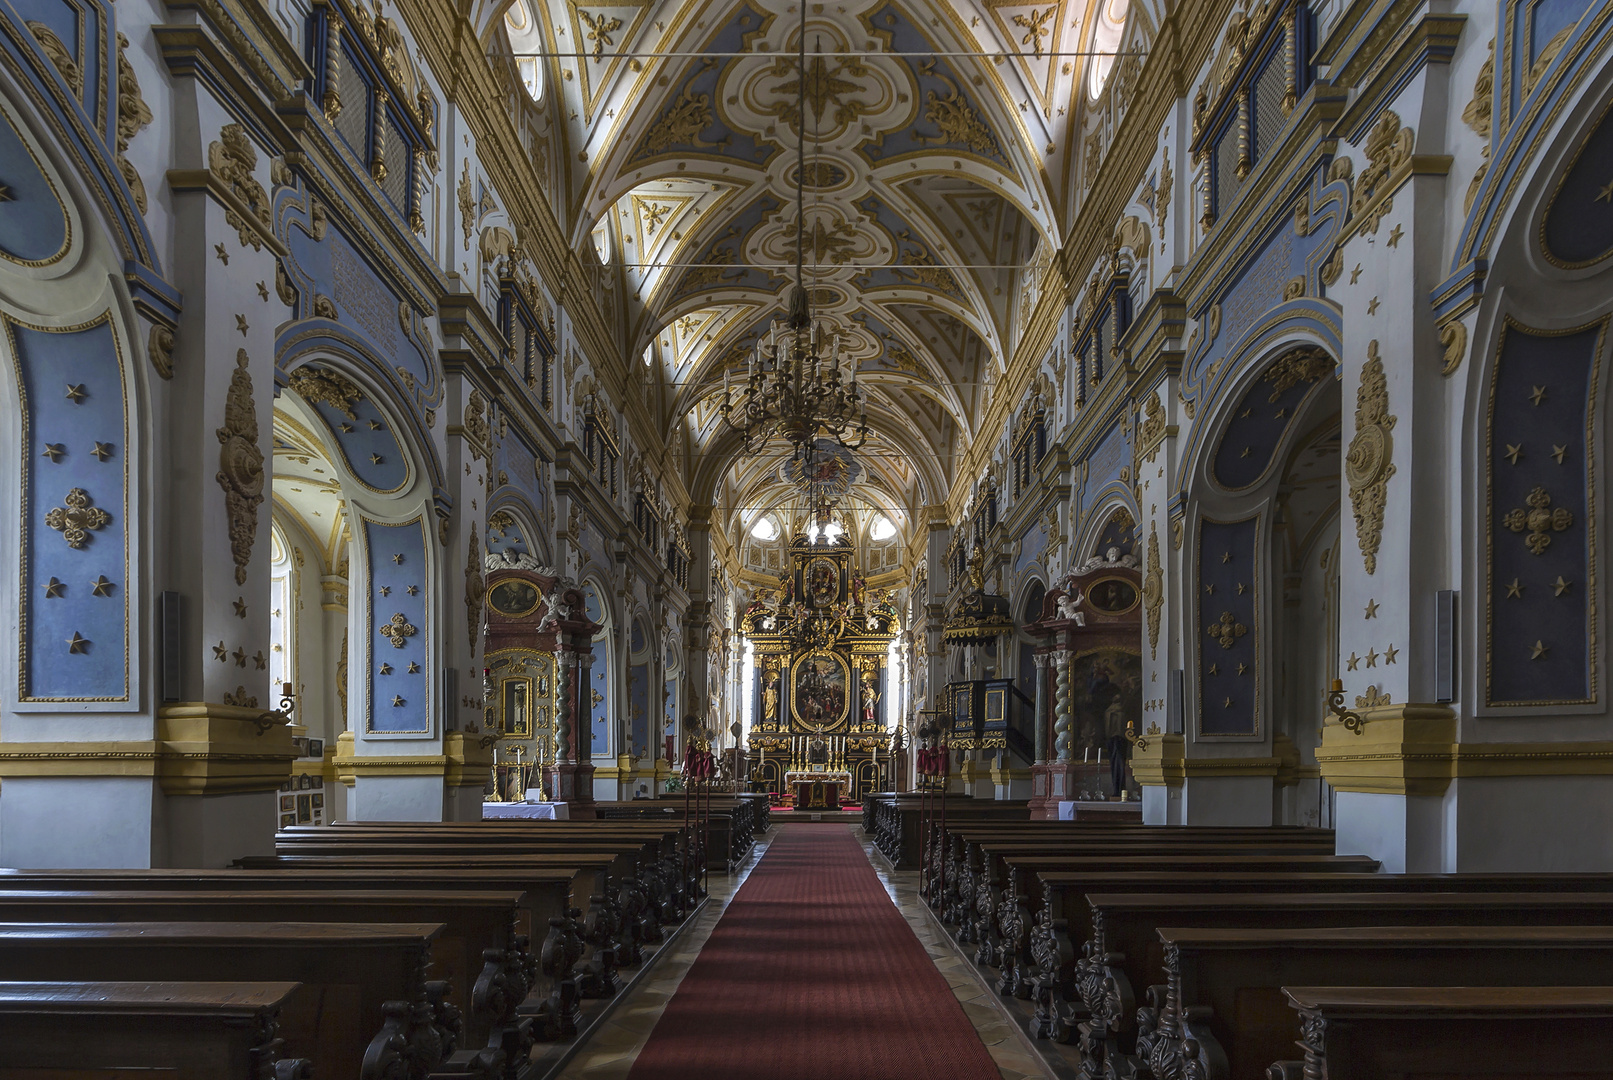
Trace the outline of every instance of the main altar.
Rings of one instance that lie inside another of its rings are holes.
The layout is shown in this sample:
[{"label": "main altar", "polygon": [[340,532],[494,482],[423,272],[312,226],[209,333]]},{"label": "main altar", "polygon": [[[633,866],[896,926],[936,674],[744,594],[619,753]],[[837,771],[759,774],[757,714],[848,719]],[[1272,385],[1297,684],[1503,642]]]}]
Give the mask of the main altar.
[{"label": "main altar", "polygon": [[832,539],[817,539],[805,532],[791,542],[788,569],[775,588],[762,589],[744,613],[741,630],[754,647],[756,715],[747,740],[754,788],[787,795],[800,783],[836,784],[843,798],[860,799],[862,792],[879,789],[889,767],[890,733],[884,707],[893,675],[886,667],[889,644],[900,628],[897,608],[890,592],[870,590],[856,570],[854,549],[843,534]]}]

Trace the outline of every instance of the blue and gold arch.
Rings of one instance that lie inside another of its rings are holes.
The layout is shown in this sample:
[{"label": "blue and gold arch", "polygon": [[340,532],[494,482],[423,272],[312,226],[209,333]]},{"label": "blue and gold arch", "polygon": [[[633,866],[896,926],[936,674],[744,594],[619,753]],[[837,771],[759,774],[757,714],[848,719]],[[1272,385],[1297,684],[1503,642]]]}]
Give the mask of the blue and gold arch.
[{"label": "blue and gold arch", "polygon": [[1228,491],[1244,491],[1259,484],[1269,473],[1280,448],[1313,397],[1336,380],[1336,360],[1324,350],[1307,344],[1287,351],[1274,360],[1247,389],[1232,408],[1211,464],[1211,476],[1217,484]]}]

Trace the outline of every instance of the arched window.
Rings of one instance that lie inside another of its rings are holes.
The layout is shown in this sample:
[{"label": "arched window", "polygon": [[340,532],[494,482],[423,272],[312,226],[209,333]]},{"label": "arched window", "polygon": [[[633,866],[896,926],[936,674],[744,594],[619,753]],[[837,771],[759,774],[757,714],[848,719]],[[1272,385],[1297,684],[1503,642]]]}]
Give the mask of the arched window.
[{"label": "arched window", "polygon": [[590,703],[590,753],[594,756],[605,756],[612,753],[612,742],[610,722],[612,681],[609,673],[615,669],[615,662],[610,614],[602,599],[601,591],[593,581],[584,582],[585,609],[589,620],[602,627],[593,640],[593,662],[589,670],[589,684],[581,698]]},{"label": "arched window", "polygon": [[1118,48],[1129,8],[1129,0],[1098,0],[1092,47],[1094,55],[1090,58],[1088,92],[1094,100],[1102,94],[1115,62],[1115,52]]},{"label": "arched window", "polygon": [[544,58],[532,54],[542,52],[542,38],[535,15],[526,0],[515,0],[505,15],[505,26],[516,60],[516,64],[524,87],[534,102],[541,102],[545,91]]},{"label": "arched window", "polygon": [[273,520],[271,527],[270,655],[269,659],[270,687],[277,692],[284,683],[297,683],[296,640],[297,620],[295,607],[298,585],[293,550],[278,520]]}]

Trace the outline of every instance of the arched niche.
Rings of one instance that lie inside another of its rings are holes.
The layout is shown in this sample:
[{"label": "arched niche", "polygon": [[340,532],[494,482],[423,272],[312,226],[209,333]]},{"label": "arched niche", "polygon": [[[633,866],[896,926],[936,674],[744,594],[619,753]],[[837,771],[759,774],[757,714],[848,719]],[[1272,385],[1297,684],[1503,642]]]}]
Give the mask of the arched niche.
[{"label": "arched niche", "polygon": [[[407,743],[440,745],[446,726],[442,713],[448,635],[458,624],[444,598],[447,589],[434,484],[434,450],[423,444],[409,404],[394,398],[391,384],[370,379],[366,361],[347,354],[304,352],[286,376],[275,403],[276,431],[296,435],[305,454],[277,453],[273,490],[279,507],[302,506],[301,521],[331,547],[329,593],[344,592],[346,653],[335,650],[338,684],[345,686],[345,730],[336,736],[335,775],[347,788],[347,815],[355,819],[403,813],[431,821],[444,813],[441,784],[423,784],[414,776],[383,775],[364,768],[364,744],[389,747],[381,753],[398,754]],[[339,513],[345,526],[339,542],[330,520]]]},{"label": "arched niche", "polygon": [[614,685],[609,673],[616,669],[615,619],[607,598],[612,594],[594,576],[583,579],[582,588],[587,619],[600,627],[593,639],[593,663],[590,669],[589,684],[583,691],[583,700],[589,716],[589,752],[596,760],[614,757],[619,741],[612,720],[615,714],[613,709]]},{"label": "arched niche", "polygon": [[1324,694],[1334,673],[1322,652],[1337,640],[1337,543],[1340,484],[1340,390],[1335,355],[1317,343],[1289,338],[1252,356],[1202,421],[1210,434],[1193,445],[1185,529],[1183,638],[1188,647],[1184,710],[1187,738],[1200,744],[1264,744],[1283,764],[1273,794],[1274,813],[1287,823],[1316,820],[1315,786],[1290,790],[1301,776],[1317,776],[1314,753]]}]

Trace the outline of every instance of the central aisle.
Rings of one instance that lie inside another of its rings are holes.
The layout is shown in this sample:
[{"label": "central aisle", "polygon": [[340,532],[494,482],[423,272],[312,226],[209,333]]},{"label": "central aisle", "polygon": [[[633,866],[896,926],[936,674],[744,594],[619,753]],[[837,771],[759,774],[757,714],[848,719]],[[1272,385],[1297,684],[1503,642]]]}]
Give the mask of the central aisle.
[{"label": "central aisle", "polygon": [[733,1080],[774,1077],[812,1080],[996,1080],[1001,1075],[948,985],[890,899],[851,830],[840,824],[785,824],[728,907],[672,999],[630,1071],[630,1080]]}]

